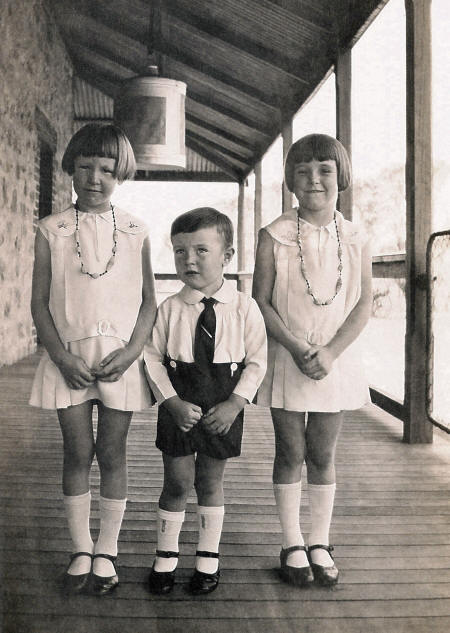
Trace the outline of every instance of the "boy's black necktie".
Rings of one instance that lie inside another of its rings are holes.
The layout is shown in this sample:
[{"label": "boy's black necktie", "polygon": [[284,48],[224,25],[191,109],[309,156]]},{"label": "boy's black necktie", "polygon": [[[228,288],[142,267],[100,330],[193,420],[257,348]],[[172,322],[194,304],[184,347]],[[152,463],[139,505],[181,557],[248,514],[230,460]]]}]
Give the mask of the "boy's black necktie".
[{"label": "boy's black necktie", "polygon": [[194,360],[201,370],[209,371],[209,365],[213,363],[215,346],[216,317],[213,305],[218,302],[213,298],[209,298],[203,297],[202,302],[205,306],[204,310],[200,313],[196,327],[194,343]]}]

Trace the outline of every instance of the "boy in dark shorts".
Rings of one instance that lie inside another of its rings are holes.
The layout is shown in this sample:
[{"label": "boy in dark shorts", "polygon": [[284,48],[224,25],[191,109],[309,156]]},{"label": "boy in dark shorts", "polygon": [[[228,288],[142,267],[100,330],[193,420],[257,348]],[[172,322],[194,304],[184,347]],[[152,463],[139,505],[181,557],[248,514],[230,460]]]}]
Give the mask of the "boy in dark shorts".
[{"label": "boy in dark shorts", "polygon": [[224,514],[223,477],[227,459],[240,455],[243,426],[244,406],[253,399],[266,371],[266,333],[263,319],[254,299],[236,290],[232,283],[223,279],[223,270],[233,257],[233,228],[229,217],[207,206],[180,215],[172,224],[171,235],[177,273],[184,286],[178,293],[168,298],[160,305],[150,345],[145,349],[145,360],[150,384],[159,405],[156,446],[163,452],[164,482],[158,509],[158,538],[156,556],[149,578],[150,592],[158,594],[169,593],[173,588],[178,557],[178,539],[184,518],[187,498],[194,485],[198,502],[199,537],[194,574],[188,587],[193,594],[208,594],[217,587],[220,575],[218,553]]}]

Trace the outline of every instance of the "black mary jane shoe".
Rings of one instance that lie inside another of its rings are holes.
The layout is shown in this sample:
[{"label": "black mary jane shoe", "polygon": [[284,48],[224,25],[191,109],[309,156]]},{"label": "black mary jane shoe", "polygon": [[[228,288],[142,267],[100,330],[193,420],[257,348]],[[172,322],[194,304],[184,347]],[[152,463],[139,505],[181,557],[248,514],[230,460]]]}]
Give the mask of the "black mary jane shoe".
[{"label": "black mary jane shoe", "polygon": [[[67,569],[62,579],[62,591],[68,595],[74,595],[82,593],[86,589],[91,572],[75,575],[69,574]],[[68,569],[73,560],[79,557],[84,556],[90,557],[92,562],[93,555],[88,552],[81,551],[75,553],[70,556],[70,561]]]},{"label": "black mary jane shoe", "polygon": [[310,552],[316,549],[322,549],[326,550],[334,562],[334,558],[331,553],[335,549],[331,546],[319,544],[316,544],[308,547],[308,556],[313,574],[315,583],[322,586],[334,586],[338,581],[339,572],[337,568],[334,564],[331,566],[324,566],[316,564],[312,562]]},{"label": "black mary jane shoe", "polygon": [[295,567],[287,564],[288,555],[292,552],[297,551],[305,551],[307,554],[307,548],[303,545],[296,545],[281,550],[280,555],[280,567],[279,574],[282,580],[287,583],[299,587],[305,587],[311,584],[314,579],[311,567],[308,565],[304,567]]},{"label": "black mary jane shoe", "polygon": [[[220,572],[219,566],[216,572],[212,573],[207,573],[201,572],[195,569],[189,583],[189,592],[194,595],[204,595],[213,592],[219,584]],[[197,551],[195,556],[210,558],[219,558],[219,553],[204,551]]]},{"label": "black mary jane shoe", "polygon": [[[150,593],[158,595],[165,595],[171,592],[174,586],[175,582],[176,569],[168,572],[159,572],[154,570],[155,562],[154,562],[148,578],[148,586]],[[158,557],[169,558],[179,558],[179,552],[156,550],[156,554]]]},{"label": "black mary jane shoe", "polygon": [[[101,596],[111,593],[119,584],[119,579],[117,573],[112,576],[106,577],[101,576],[91,573],[90,593],[94,595]],[[111,561],[116,572],[115,564],[117,557],[107,554],[99,554],[93,554],[93,559],[98,558],[104,558]]]}]

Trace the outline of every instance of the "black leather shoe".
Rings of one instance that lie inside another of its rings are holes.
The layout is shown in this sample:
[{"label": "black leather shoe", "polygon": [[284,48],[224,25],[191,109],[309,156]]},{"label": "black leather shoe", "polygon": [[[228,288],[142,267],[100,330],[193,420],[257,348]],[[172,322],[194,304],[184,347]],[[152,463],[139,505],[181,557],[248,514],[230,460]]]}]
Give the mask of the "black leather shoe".
[{"label": "black leather shoe", "polygon": [[313,563],[311,559],[310,552],[316,549],[322,549],[327,550],[334,562],[334,559],[331,553],[334,548],[331,546],[317,544],[308,547],[308,555],[315,582],[320,585],[325,586],[334,586],[338,581],[339,572],[337,568],[334,564],[331,566],[324,566]]},{"label": "black leather shoe", "polygon": [[[151,593],[159,595],[164,595],[171,592],[175,583],[176,569],[169,572],[159,572],[154,569],[155,564],[154,562],[148,578],[148,588]],[[157,550],[155,554],[159,557],[168,558],[179,558],[179,552]]]},{"label": "black leather shoe", "polygon": [[[110,593],[118,586],[119,582],[117,572],[112,576],[107,577],[99,576],[93,573],[92,572],[91,577],[90,591],[93,595],[102,596]],[[118,556],[114,556],[107,554],[94,554],[92,559],[99,558],[104,558],[112,562],[115,570],[116,571],[115,563]]]},{"label": "black leather shoe", "polygon": [[[189,584],[189,591],[194,595],[204,595],[212,592],[218,587],[220,575],[220,570],[218,566],[217,572],[211,574],[202,572],[195,569]],[[211,558],[219,558],[219,554],[214,552],[202,551],[197,551],[195,556]]]},{"label": "black leather shoe", "polygon": [[[69,574],[66,569],[62,581],[62,589],[65,594],[78,594],[83,592],[87,585],[91,572],[75,575]],[[70,555],[70,561],[68,569],[73,560],[81,556],[86,556],[90,557],[92,562],[92,554],[88,552],[78,552]]]},{"label": "black leather shoe", "polygon": [[300,567],[288,566],[287,561],[288,556],[291,552],[298,551],[303,551],[307,552],[307,547],[300,545],[295,545],[281,550],[280,555],[280,566],[279,575],[283,581],[298,587],[304,587],[310,585],[314,579],[312,571],[310,566]]}]

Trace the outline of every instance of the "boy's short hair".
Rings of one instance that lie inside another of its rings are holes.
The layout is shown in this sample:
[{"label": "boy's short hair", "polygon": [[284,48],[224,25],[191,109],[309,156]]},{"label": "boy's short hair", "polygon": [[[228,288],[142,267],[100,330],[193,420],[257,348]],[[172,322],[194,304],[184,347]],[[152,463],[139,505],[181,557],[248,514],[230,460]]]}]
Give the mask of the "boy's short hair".
[{"label": "boy's short hair", "polygon": [[108,125],[93,123],[84,126],[74,134],[69,142],[62,159],[62,169],[70,175],[73,175],[75,168],[75,159],[80,156],[90,157],[95,156],[116,159],[115,176],[120,182],[133,178],[136,170],[136,164],[133,150],[127,137],[123,131],[118,127],[111,124]]},{"label": "boy's short hair", "polygon": [[232,222],[228,216],[211,207],[201,207],[186,212],[177,217],[172,224],[171,229],[171,238],[180,233],[191,233],[203,228],[214,227],[223,238],[225,248],[230,248],[233,244],[233,238],[234,232]]},{"label": "boy's short hair", "polygon": [[338,190],[343,192],[351,183],[352,175],[351,164],[345,147],[336,138],[323,134],[311,134],[301,138],[291,145],[286,156],[284,174],[285,172],[285,183],[290,192],[293,192],[294,178],[294,168],[296,164],[303,162],[307,163],[313,160],[321,161],[334,160],[337,167],[337,174]]}]

